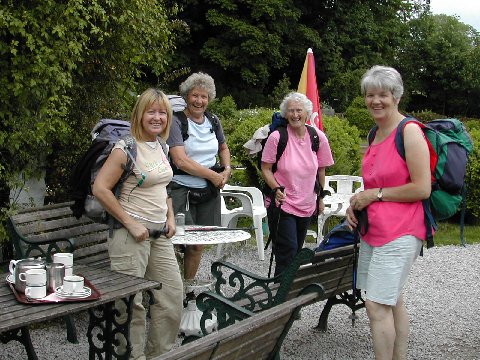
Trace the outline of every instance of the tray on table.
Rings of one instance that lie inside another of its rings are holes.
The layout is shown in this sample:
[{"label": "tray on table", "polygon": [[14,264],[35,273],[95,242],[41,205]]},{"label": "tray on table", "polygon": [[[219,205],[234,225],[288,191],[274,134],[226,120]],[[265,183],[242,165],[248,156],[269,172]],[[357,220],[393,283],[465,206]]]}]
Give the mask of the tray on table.
[{"label": "tray on table", "polygon": [[18,301],[25,304],[48,304],[64,302],[69,302],[90,301],[95,300],[100,298],[101,294],[96,288],[88,279],[84,278],[84,286],[91,288],[91,295],[87,297],[81,298],[65,298],[57,296],[54,292],[47,294],[47,296],[43,298],[37,299],[29,299],[25,294],[20,292],[15,289],[14,284],[8,283],[17,300]]}]

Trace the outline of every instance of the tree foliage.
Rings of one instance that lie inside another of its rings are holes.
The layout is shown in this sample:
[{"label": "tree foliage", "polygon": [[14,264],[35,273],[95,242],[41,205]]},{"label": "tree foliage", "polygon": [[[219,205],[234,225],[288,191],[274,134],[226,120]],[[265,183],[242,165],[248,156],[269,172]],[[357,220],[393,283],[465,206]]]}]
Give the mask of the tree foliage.
[{"label": "tree foliage", "polygon": [[463,24],[455,17],[443,15],[432,15],[427,13],[409,22],[410,36],[399,58],[398,65],[401,72],[405,74],[406,90],[410,93],[409,108],[416,111],[426,109],[442,114],[468,116],[480,113],[480,107],[478,102],[480,69],[479,64],[479,35],[471,26]]},{"label": "tree foliage", "polygon": [[[128,93],[136,94],[140,79],[146,72],[159,75],[164,71],[166,54],[172,50],[174,38],[171,31],[176,23],[167,21],[175,10],[167,10],[161,1],[145,0],[105,0],[73,1],[47,0],[39,2],[20,0],[5,0],[0,5],[0,94],[2,101],[0,108],[0,188],[2,209],[8,202],[9,188],[13,185],[16,174],[20,170],[31,176],[45,165],[45,156],[50,167],[59,154],[51,155],[54,150],[77,150],[74,145],[80,144],[75,136],[80,132],[84,137],[94,118],[106,113],[128,111],[133,99]],[[60,171],[58,181],[62,181],[65,188],[65,173]]]}]

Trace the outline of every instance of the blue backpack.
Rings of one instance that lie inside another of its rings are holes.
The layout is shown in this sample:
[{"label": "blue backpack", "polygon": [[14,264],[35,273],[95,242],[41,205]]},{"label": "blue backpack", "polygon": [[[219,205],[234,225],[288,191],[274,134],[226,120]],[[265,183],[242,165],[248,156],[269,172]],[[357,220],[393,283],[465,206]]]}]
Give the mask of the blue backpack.
[{"label": "blue backpack", "polygon": [[343,222],[335,226],[332,230],[327,233],[322,241],[319,245],[315,250],[317,252],[334,249],[340,247],[355,244],[355,232],[350,229],[346,220],[343,221]]}]

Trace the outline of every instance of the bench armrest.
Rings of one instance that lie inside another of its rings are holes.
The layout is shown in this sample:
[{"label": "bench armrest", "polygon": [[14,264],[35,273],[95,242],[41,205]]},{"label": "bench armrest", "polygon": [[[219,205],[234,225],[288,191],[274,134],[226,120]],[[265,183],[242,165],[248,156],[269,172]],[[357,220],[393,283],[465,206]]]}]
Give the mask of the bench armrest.
[{"label": "bench armrest", "polygon": [[283,275],[279,275],[275,277],[270,278],[258,275],[225,261],[217,261],[212,264],[211,269],[212,276],[214,279],[214,292],[224,298],[234,301],[238,301],[246,298],[248,303],[244,307],[250,311],[254,310],[257,303],[252,297],[251,293],[256,293],[262,291],[271,295],[267,298],[273,298],[272,292],[271,288],[282,279]]},{"label": "bench armrest", "polygon": [[203,313],[200,320],[200,327],[203,335],[207,335],[208,333],[205,326],[205,322],[212,319],[212,313],[215,313],[217,318],[218,330],[222,329],[230,325],[232,325],[236,322],[250,317],[254,315],[254,312],[248,310],[236,304],[223,296],[210,291],[199,293],[196,299],[197,308]]},{"label": "bench armrest", "polygon": [[233,302],[248,310],[254,312],[267,309],[285,301],[299,267],[304,264],[310,263],[315,254],[312,250],[305,248],[299,252],[286,270],[281,274],[271,278],[260,276],[239,267],[231,263],[223,261],[218,261],[213,263],[211,268],[212,276],[214,279],[214,292],[220,296]]}]

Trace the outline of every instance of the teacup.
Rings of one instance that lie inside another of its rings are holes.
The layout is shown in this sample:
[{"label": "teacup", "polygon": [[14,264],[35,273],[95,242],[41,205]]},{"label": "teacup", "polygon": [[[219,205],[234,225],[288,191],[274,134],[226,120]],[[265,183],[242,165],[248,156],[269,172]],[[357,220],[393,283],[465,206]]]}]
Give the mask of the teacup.
[{"label": "teacup", "polygon": [[25,289],[25,295],[28,297],[26,298],[37,299],[44,298],[46,295],[46,286],[44,285],[42,286],[27,286]]},{"label": "teacup", "polygon": [[19,273],[19,280],[25,282],[27,287],[45,286],[46,284],[46,270],[44,269],[30,269],[23,273]]},{"label": "teacup", "polygon": [[76,293],[83,292],[84,290],[84,278],[80,276],[74,275],[68,275],[70,276],[65,276],[63,280],[63,286],[62,288],[65,293]]},{"label": "teacup", "polygon": [[55,253],[53,256],[53,262],[56,263],[61,263],[65,265],[65,275],[68,276],[73,275],[73,253]]}]

